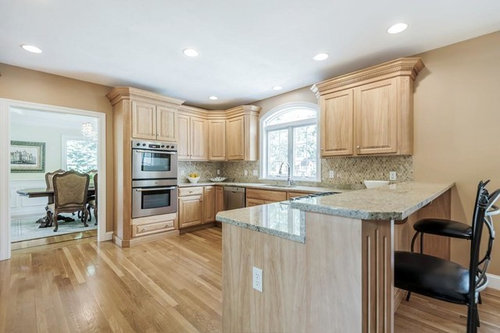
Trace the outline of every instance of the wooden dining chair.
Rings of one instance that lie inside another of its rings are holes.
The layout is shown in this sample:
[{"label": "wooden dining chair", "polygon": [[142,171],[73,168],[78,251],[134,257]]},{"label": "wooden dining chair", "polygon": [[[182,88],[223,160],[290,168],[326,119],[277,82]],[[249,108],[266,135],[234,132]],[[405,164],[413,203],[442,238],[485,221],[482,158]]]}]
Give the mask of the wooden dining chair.
[{"label": "wooden dining chair", "polygon": [[94,193],[94,195],[88,197],[88,200],[87,209],[89,213],[89,222],[91,219],[91,209],[93,210],[95,219],[95,225],[97,225],[98,221],[98,175],[96,172],[93,177]]},{"label": "wooden dining chair", "polygon": [[82,221],[85,227],[88,227],[87,223],[88,213],[86,205],[87,205],[87,197],[89,181],[89,175],[76,172],[77,171],[70,171],[63,173],[54,175],[53,179],[54,191],[54,203],[49,205],[50,216],[55,224],[54,233],[58,230],[57,214],[65,212],[70,213],[82,211]]}]

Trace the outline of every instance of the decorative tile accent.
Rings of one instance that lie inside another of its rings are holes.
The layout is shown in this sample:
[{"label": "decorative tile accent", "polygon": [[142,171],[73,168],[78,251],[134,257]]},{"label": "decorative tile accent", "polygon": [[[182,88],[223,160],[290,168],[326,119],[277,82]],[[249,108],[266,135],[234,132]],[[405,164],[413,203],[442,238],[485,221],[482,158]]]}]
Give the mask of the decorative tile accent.
[{"label": "decorative tile accent", "polygon": [[[397,182],[410,181],[414,179],[413,158],[412,156],[364,156],[362,157],[334,157],[321,160],[322,183],[327,184],[343,185],[347,184],[351,185],[360,184],[365,180],[389,180],[389,172],[394,170],[397,174]],[[329,169],[335,171],[335,177],[332,179],[328,178]]]},{"label": "decorative tile accent", "polygon": [[223,174],[223,167],[221,162],[210,162],[188,161],[178,161],[178,179],[180,183],[188,182],[187,175],[192,172],[196,172],[200,174],[200,182],[207,182],[209,179],[217,176],[217,169],[221,170],[221,177]]},{"label": "decorative tile accent", "polygon": [[[413,170],[413,160],[412,156],[365,156],[361,157],[334,157],[326,159],[321,159],[321,185],[352,189],[363,188],[362,180],[389,180],[389,172],[394,170],[397,174],[397,182],[410,181],[414,179]],[[179,161],[178,168],[179,182],[187,182],[186,176],[192,172],[196,172],[200,174],[200,182],[206,182],[211,178],[217,176],[217,169],[221,170],[221,176],[228,178],[227,181],[234,182],[259,183],[264,182],[268,183],[271,181],[259,179],[259,175],[254,176],[252,171],[257,170],[257,174],[260,170],[259,161],[251,162],[241,161],[211,162]],[[318,186],[318,182],[296,182],[300,185],[313,186]],[[334,170],[335,176],[333,179],[328,178],[328,171]],[[249,173],[245,177],[245,170]]]}]

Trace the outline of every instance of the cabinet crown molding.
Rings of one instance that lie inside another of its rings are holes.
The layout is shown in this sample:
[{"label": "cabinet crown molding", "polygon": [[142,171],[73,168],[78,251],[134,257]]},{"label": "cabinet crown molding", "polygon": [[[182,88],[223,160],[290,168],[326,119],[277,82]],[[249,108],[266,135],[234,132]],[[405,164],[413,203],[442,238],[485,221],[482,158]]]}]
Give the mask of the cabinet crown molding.
[{"label": "cabinet crown molding", "polygon": [[121,100],[134,98],[135,99],[144,99],[161,103],[165,103],[179,105],[181,105],[186,101],[169,97],[163,95],[140,89],[131,87],[115,87],[106,95],[109,100],[113,106],[121,101]]},{"label": "cabinet crown molding", "polygon": [[420,57],[407,57],[397,59],[350,73],[346,74],[314,84],[311,88],[318,98],[326,93],[329,93],[365,84],[383,79],[399,76],[409,76],[413,81],[417,75],[425,66]]}]

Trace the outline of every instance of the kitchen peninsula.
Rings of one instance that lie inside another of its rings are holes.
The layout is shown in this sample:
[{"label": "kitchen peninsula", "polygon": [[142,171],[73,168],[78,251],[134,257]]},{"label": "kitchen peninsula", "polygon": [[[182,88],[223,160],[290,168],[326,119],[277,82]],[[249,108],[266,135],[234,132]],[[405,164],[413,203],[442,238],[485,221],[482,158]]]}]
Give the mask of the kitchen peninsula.
[{"label": "kitchen peninsula", "polygon": [[[430,217],[450,218],[450,193],[454,184],[433,184],[409,182],[372,189],[346,192],[329,196],[302,199],[221,212],[217,216],[216,220],[223,223],[223,332],[248,331],[315,332],[393,332],[394,313],[404,294],[393,288],[393,254],[395,250],[408,250],[412,231],[412,226],[419,218]],[[426,237],[425,252],[449,259],[449,242]],[[252,288],[252,267],[262,268],[262,293]]]}]

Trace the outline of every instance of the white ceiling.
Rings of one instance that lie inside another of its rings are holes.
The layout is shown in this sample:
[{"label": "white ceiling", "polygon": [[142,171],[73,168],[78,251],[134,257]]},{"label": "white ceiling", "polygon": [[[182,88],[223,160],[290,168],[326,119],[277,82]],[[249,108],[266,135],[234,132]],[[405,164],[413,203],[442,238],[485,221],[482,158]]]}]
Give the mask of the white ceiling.
[{"label": "white ceiling", "polygon": [[[337,1],[331,0],[223,0],[145,1],[123,0],[17,0],[0,2],[0,62],[107,85],[131,85],[186,100],[188,104],[214,109],[249,103],[314,83],[356,69],[398,57],[411,55],[491,32],[500,30],[500,0],[426,0],[418,1],[384,0]],[[410,28],[398,35],[389,35],[386,31],[390,25],[400,21],[406,22]],[[44,52],[38,55],[28,53],[19,47],[22,43],[33,44],[41,48]],[[196,58],[186,58],[181,51],[188,47],[196,48],[201,55]],[[318,52],[327,52],[331,56],[326,61],[316,62],[311,59]],[[274,85],[284,86],[281,92],[271,90]],[[209,101],[209,95],[218,95],[219,101]]]}]

